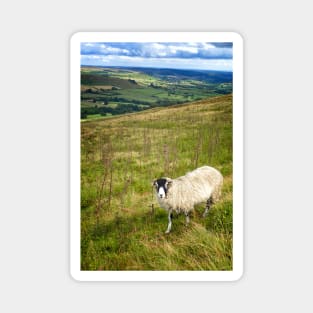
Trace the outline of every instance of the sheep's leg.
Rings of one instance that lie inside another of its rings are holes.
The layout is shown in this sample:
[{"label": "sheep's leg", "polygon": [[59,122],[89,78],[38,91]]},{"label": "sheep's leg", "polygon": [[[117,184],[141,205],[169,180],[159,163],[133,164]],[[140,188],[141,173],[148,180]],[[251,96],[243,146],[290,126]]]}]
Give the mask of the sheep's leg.
[{"label": "sheep's leg", "polygon": [[204,213],[203,212],[203,217],[206,217],[210,208],[212,204],[212,202],[211,198],[209,198],[206,203],[206,207]]},{"label": "sheep's leg", "polygon": [[189,212],[185,212],[186,220],[186,226],[188,226],[190,222]]},{"label": "sheep's leg", "polygon": [[170,233],[172,225],[172,216],[173,218],[172,210],[169,210],[168,215],[168,225],[167,229],[165,233],[167,234]]}]

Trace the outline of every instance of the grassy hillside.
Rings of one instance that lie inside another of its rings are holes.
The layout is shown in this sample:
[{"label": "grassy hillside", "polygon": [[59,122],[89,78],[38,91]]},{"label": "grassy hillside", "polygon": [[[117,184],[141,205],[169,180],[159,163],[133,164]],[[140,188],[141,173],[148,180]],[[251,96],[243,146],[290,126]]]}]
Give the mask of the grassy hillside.
[{"label": "grassy hillside", "polygon": [[123,79],[112,77],[110,77],[106,75],[84,74],[82,72],[81,79],[81,83],[82,85],[95,86],[114,86],[119,88],[123,88],[127,89],[136,88],[137,84],[134,80]]},{"label": "grassy hillside", "polygon": [[[81,122],[81,270],[232,270],[232,95],[226,95],[194,102],[186,105],[179,105],[163,108],[156,108],[137,113],[102,119]],[[196,207],[189,226],[185,227],[185,219],[183,215],[174,216],[172,232],[168,235],[164,233],[167,226],[167,213],[159,207],[152,193],[151,183],[156,177],[166,176],[174,178],[203,165],[211,165],[220,170],[225,180],[221,201],[212,208],[206,218],[202,218],[204,204]]]}]

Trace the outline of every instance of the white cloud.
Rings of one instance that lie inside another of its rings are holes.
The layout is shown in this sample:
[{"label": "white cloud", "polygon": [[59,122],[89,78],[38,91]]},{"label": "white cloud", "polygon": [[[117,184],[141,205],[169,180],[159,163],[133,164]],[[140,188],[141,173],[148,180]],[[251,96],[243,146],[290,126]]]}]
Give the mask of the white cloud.
[{"label": "white cloud", "polygon": [[86,43],[82,44],[82,64],[95,65],[130,66],[146,66],[159,67],[188,68],[226,70],[232,70],[232,48],[226,47],[216,46],[212,44],[203,42],[175,43],[170,43]]},{"label": "white cloud", "polygon": [[153,57],[165,57],[167,54],[166,49],[167,51],[167,47],[165,45],[157,43],[151,43],[144,45],[142,45],[141,49],[142,53],[141,51],[142,56]]},{"label": "white cloud", "polygon": [[175,45],[177,46],[172,45],[167,47],[169,48],[169,49],[172,53],[176,54],[178,52],[182,52],[180,51],[192,53],[193,54],[197,54],[198,52],[198,48],[194,46],[189,47],[187,46],[181,46]]},{"label": "white cloud", "polygon": [[232,60],[222,60],[200,59],[192,58],[194,59],[170,58],[160,58],[156,57],[152,58],[138,57],[111,55],[109,56],[97,56],[95,59],[95,56],[82,56],[81,60],[81,64],[84,65],[124,66],[139,67],[154,67],[163,68],[161,67],[184,69],[192,69],[211,70],[232,71]]},{"label": "white cloud", "polygon": [[109,55],[111,54],[115,55],[122,54],[129,54],[129,51],[125,49],[118,48],[109,46],[104,44],[101,44],[100,47],[102,53],[105,54]]},{"label": "white cloud", "polygon": [[202,49],[206,50],[213,49],[217,49],[214,45],[207,43],[202,43],[201,46]]}]

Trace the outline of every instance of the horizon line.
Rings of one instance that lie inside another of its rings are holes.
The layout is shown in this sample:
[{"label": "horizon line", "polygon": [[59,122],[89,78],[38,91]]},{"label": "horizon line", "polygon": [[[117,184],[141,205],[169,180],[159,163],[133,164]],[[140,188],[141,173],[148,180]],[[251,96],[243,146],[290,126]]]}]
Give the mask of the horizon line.
[{"label": "horizon line", "polygon": [[225,70],[207,69],[189,68],[179,68],[163,67],[145,66],[125,66],[113,65],[109,66],[103,65],[94,65],[82,64],[79,66],[84,67],[96,67],[109,68],[113,67],[118,68],[134,68],[159,69],[179,70],[201,71],[205,71],[222,72],[233,73],[233,70]]}]

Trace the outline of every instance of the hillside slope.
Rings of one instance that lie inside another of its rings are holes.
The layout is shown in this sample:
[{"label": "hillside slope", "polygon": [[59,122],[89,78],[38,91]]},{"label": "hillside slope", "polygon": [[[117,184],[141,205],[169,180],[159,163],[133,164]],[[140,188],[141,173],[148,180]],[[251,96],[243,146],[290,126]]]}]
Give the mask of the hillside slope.
[{"label": "hillside slope", "polygon": [[[81,123],[81,270],[230,270],[232,266],[232,95],[227,95],[178,106],[153,109],[137,113]],[[220,169],[225,180],[221,202],[215,205],[204,220],[201,216],[204,206],[197,207],[191,218],[191,226],[185,227],[183,216],[176,216],[173,221],[173,229],[170,235],[164,235],[167,223],[167,213],[159,208],[152,194],[151,182],[155,178],[163,176],[176,177],[203,165],[210,165]]]}]

